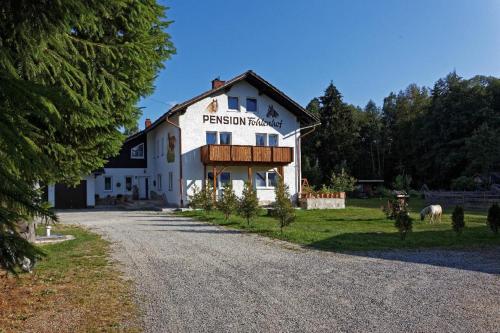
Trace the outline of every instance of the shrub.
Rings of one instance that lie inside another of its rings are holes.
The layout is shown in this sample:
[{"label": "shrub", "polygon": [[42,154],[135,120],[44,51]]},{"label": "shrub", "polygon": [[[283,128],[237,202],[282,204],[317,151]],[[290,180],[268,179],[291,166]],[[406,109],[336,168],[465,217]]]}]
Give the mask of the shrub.
[{"label": "shrub", "polygon": [[385,213],[388,219],[396,219],[396,218],[400,212],[407,212],[408,204],[406,200],[402,200],[396,197],[395,198],[393,193],[392,197],[387,200],[387,204],[386,205],[382,207],[383,212]]},{"label": "shrub", "polygon": [[488,213],[487,219],[487,223],[492,231],[496,234],[498,234],[498,230],[500,226],[500,207],[495,203],[489,208]]},{"label": "shrub", "polygon": [[324,183],[319,191],[319,193],[324,194],[329,194],[333,192],[334,192],[331,188],[327,187]]},{"label": "shrub", "polygon": [[200,192],[199,188],[195,185],[193,187],[193,194],[189,196],[189,203],[190,207],[197,209],[202,209],[208,212],[212,210],[214,206],[214,204],[212,195],[213,191],[212,192],[212,187],[208,182]]},{"label": "shrub", "polygon": [[464,215],[464,209],[460,206],[456,206],[452,214],[452,227],[455,232],[460,235],[462,233],[464,226],[465,228]]},{"label": "shrub", "polygon": [[473,178],[465,176],[460,176],[460,177],[453,179],[450,186],[452,190],[459,191],[470,191],[475,189],[476,185]]},{"label": "shrub", "polygon": [[283,228],[289,225],[294,221],[295,217],[295,210],[291,202],[290,198],[289,189],[281,178],[275,188],[275,201],[273,205],[274,211],[273,217],[278,218],[281,233],[283,232]]},{"label": "shrub", "polygon": [[383,197],[387,197],[388,198],[393,197],[393,192],[389,189],[382,185],[381,185],[376,188],[376,193]]},{"label": "shrub", "polygon": [[408,194],[411,189],[410,184],[411,186],[412,178],[410,175],[402,174],[401,175],[397,175],[394,181],[393,186],[394,189],[400,191],[404,191]]},{"label": "shrub", "polygon": [[413,220],[410,216],[408,212],[405,210],[401,210],[396,214],[395,219],[395,226],[398,230],[400,234],[401,239],[404,240],[406,237],[407,233],[411,232],[412,230],[412,226]]},{"label": "shrub", "polygon": [[357,180],[353,177],[351,176],[342,168],[340,173],[337,173],[333,172],[331,178],[331,190],[334,192],[349,192],[354,191]]},{"label": "shrub", "polygon": [[240,199],[238,203],[238,214],[246,219],[248,225],[250,224],[250,220],[257,215],[258,211],[258,201],[257,196],[250,183],[249,182],[245,182],[243,191]]},{"label": "shrub", "polygon": [[193,208],[194,209],[200,209],[201,207],[201,192],[199,188],[196,184],[194,184],[192,190],[192,194],[190,195],[188,195],[189,201],[189,207]]},{"label": "shrub", "polygon": [[229,184],[224,185],[223,190],[221,197],[216,204],[218,209],[224,214],[226,223],[232,213],[237,209],[238,204],[238,200],[236,196],[232,187],[231,183],[227,183]]}]

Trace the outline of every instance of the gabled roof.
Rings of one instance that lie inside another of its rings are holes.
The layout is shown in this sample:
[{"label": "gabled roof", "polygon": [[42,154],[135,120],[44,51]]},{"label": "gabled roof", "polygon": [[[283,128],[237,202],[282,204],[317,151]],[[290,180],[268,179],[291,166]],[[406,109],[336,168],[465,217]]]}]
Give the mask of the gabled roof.
[{"label": "gabled roof", "polygon": [[152,130],[168,117],[170,117],[180,112],[184,112],[188,107],[203,99],[217,94],[222,92],[226,92],[234,85],[242,81],[246,81],[259,90],[259,94],[265,94],[277,102],[286,109],[296,115],[302,124],[309,125],[320,123],[316,116],[312,114],[289,97],[253,71],[249,70],[225,82],[224,84],[217,88],[209,90],[180,104],[174,106],[152,124],[146,131]]},{"label": "gabled roof", "polygon": [[138,137],[140,137],[140,136],[145,134],[147,129],[146,129],[139,131],[133,134],[132,134],[125,139],[124,143],[134,139]]}]

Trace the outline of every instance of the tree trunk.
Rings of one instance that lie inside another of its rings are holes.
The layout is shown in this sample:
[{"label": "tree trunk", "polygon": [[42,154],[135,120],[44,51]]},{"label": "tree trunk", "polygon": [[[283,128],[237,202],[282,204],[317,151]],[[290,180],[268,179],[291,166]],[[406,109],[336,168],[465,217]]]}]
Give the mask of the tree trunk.
[{"label": "tree trunk", "polygon": [[35,242],[36,236],[36,222],[34,221],[30,221],[28,225],[28,231],[27,240],[32,243]]},{"label": "tree trunk", "polygon": [[370,143],[370,153],[372,168],[372,175],[375,175],[376,174],[376,170],[374,169],[376,169],[375,165],[373,149],[373,145],[374,144]]},{"label": "tree trunk", "polygon": [[36,236],[35,231],[36,227],[36,223],[33,219],[32,221],[23,221],[17,222],[17,230],[21,236],[25,239],[30,242],[34,242]]}]

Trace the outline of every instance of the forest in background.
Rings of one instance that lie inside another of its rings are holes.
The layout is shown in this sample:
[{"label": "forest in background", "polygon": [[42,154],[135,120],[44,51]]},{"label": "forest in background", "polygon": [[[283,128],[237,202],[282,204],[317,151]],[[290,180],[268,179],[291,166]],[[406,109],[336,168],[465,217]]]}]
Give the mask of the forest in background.
[{"label": "forest in background", "polygon": [[382,107],[370,100],[364,108],[344,102],[341,92],[331,82],[322,96],[313,98],[306,108],[322,121],[313,133],[303,138],[302,151],[303,177],[307,178],[310,184],[317,187],[328,182],[333,172],[340,172],[343,168],[358,179],[384,179],[386,184],[391,184],[398,175],[411,176],[411,187],[419,190],[424,184],[433,189],[473,190],[475,186],[472,177],[500,170],[500,79],[489,76],[475,76],[466,80],[453,72],[436,82],[432,88],[422,87],[412,84],[397,93],[392,92],[384,99]]}]

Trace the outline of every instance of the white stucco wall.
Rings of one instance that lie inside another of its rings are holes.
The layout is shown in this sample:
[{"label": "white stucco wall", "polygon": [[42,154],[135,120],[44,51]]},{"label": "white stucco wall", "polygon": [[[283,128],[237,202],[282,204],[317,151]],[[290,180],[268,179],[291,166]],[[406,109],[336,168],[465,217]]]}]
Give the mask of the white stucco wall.
[{"label": "white stucco wall", "polygon": [[86,201],[87,207],[95,207],[95,179],[94,175],[90,175],[90,176],[85,177],[86,183],[86,194],[87,198]]},{"label": "white stucco wall", "polygon": [[[284,176],[285,182],[289,187],[291,195],[296,197],[298,186],[297,150],[296,143],[299,132],[300,124],[295,116],[264,94],[260,95],[257,89],[246,82],[236,84],[226,93],[204,99],[190,106],[184,114],[179,117],[179,123],[182,128],[182,146],[184,170],[184,185],[188,194],[192,193],[194,183],[201,189],[204,169],[200,159],[200,147],[206,144],[206,131],[232,132],[232,145],[256,145],[256,133],[278,134],[279,140],[279,146],[294,147],[294,162],[284,167]],[[240,195],[244,183],[247,179],[247,167],[230,167],[225,170],[230,172],[236,194]],[[282,123],[281,128],[266,126],[251,126],[248,118],[268,120],[273,119],[266,117],[269,105],[273,105],[279,116],[273,120]],[[245,117],[247,120],[245,125],[223,124],[214,124],[203,120],[203,115]],[[272,188],[263,189],[257,188],[257,194],[261,202],[274,201],[274,192]],[[228,96],[239,97],[240,111],[228,111]],[[257,98],[257,112],[246,112],[246,98]],[[215,98],[218,103],[218,112],[209,114],[207,107]],[[254,167],[252,172],[266,171],[262,168]]]},{"label": "white stucco wall", "polygon": [[[132,191],[127,191],[125,184],[125,176],[132,176],[132,186],[138,185],[138,176],[147,176],[147,169],[141,168],[104,168],[104,174],[95,177],[95,194],[99,195],[100,198],[104,198],[108,196],[115,196],[119,194],[126,195],[132,195]],[[112,177],[112,191],[104,191],[104,179],[107,175]],[[117,183],[120,183],[120,187],[117,186]]]},{"label": "white stucco wall", "polygon": [[[168,203],[176,206],[180,205],[180,190],[179,147],[179,130],[171,124],[164,122],[147,134],[148,144],[148,171],[150,178],[150,190],[154,191],[158,194],[165,195]],[[174,162],[169,162],[167,158],[169,146],[168,139],[170,134],[170,139],[175,141],[172,157],[174,158]],[[161,174],[162,182],[161,189],[158,187],[158,174]],[[172,172],[172,185],[169,189],[169,173]],[[177,121],[175,117],[172,121],[175,123]],[[159,147],[156,148],[158,142]],[[162,140],[164,143],[162,146]]]},{"label": "white stucco wall", "polygon": [[54,186],[53,184],[48,186],[48,201],[51,205],[53,208],[55,205],[55,184]]}]

